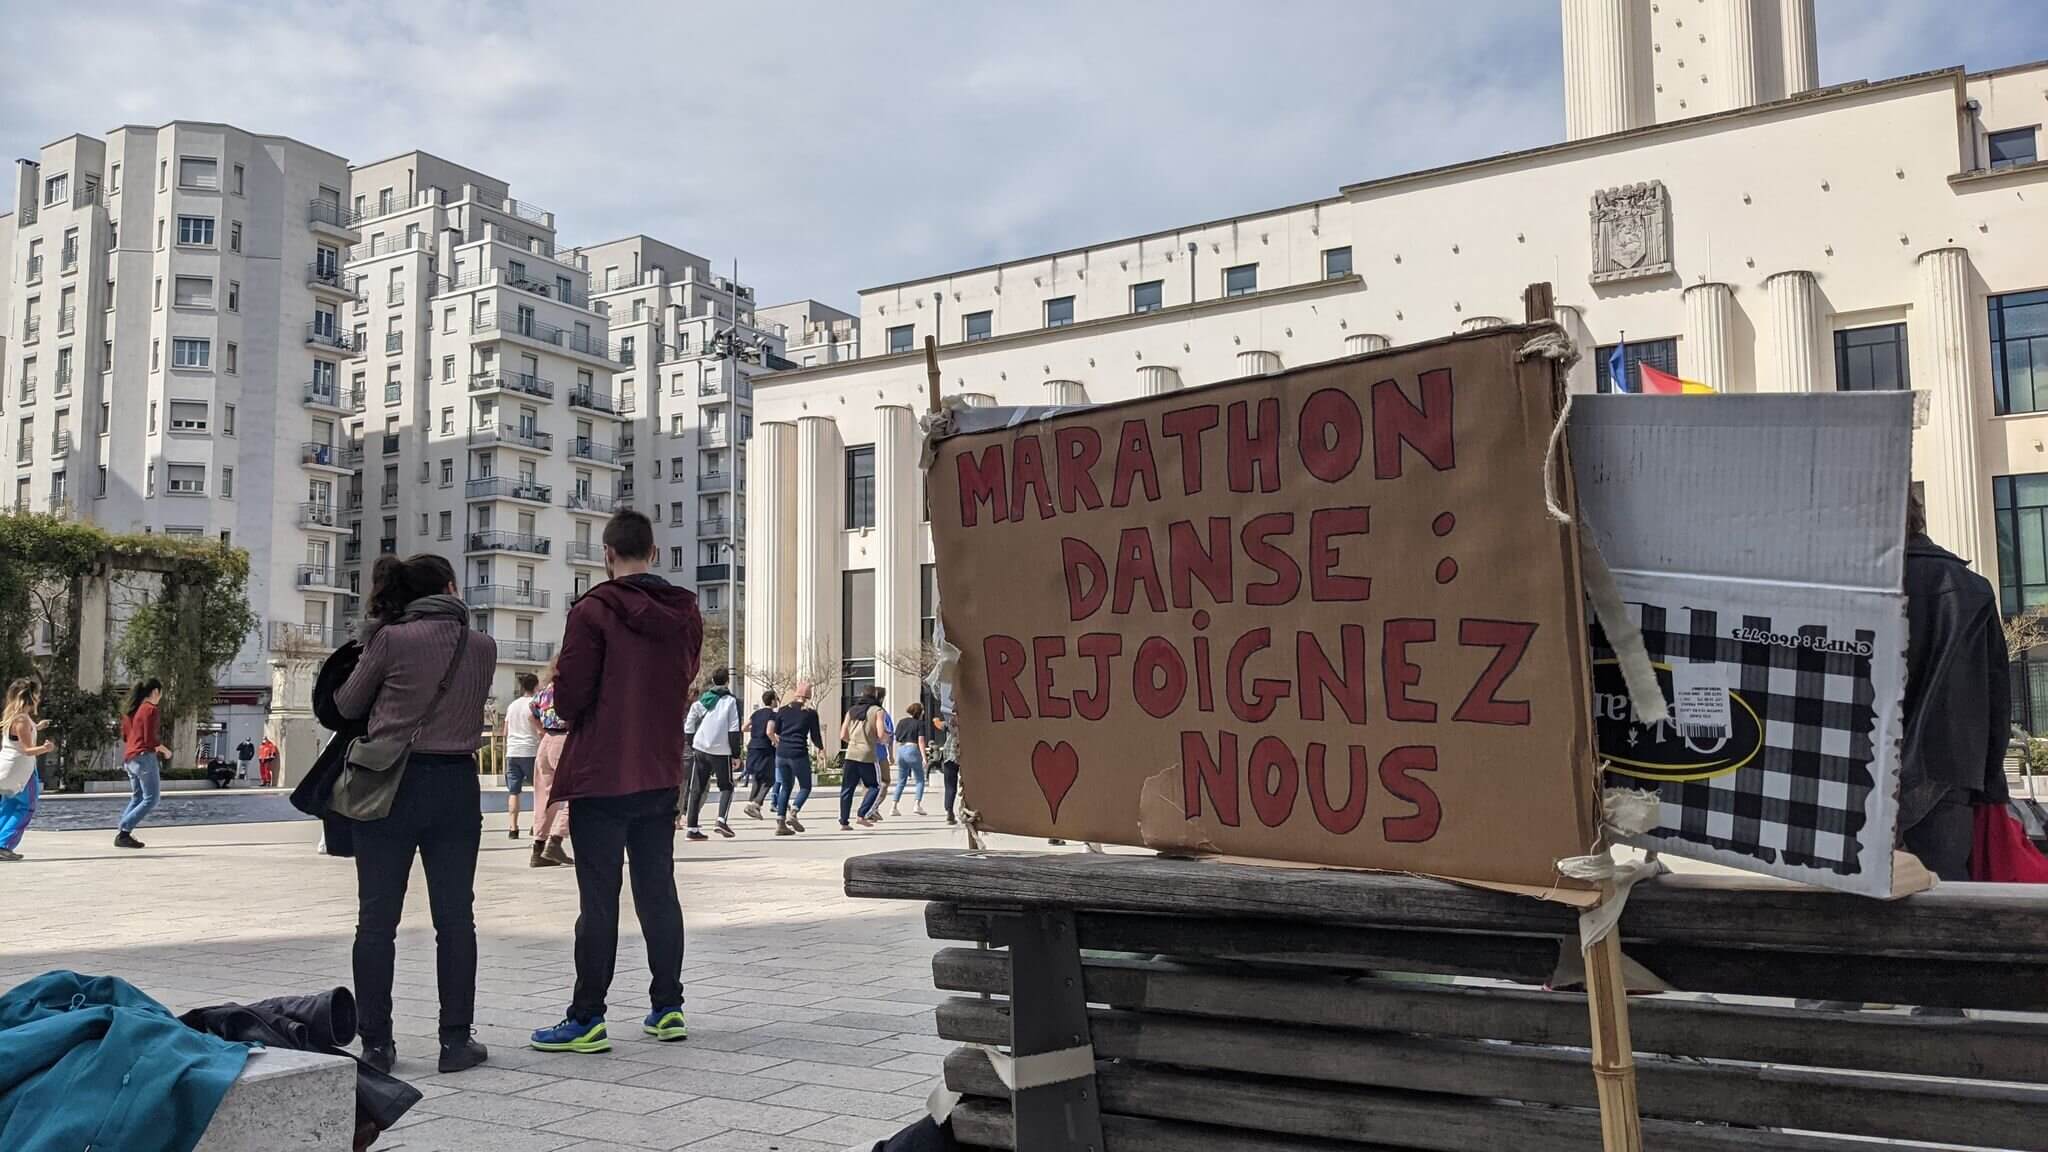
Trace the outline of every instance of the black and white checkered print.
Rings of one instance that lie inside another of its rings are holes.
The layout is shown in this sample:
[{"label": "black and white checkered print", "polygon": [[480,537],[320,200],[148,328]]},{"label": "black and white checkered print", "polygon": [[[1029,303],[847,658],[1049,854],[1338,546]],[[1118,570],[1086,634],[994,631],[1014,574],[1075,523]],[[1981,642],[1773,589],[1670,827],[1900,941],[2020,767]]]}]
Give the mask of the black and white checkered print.
[{"label": "black and white checkered print", "polygon": [[[1825,628],[1753,616],[1742,616],[1741,630],[1855,643],[1865,655],[1736,639],[1717,612],[1631,603],[1652,663],[1716,662],[1740,666],[1738,692],[1763,721],[1762,752],[1735,772],[1700,780],[1659,782],[1661,819],[1648,838],[1705,845],[1760,861],[1858,875],[1866,810],[1875,782],[1873,734],[1876,722],[1872,669],[1873,631],[1830,637]],[[1614,657],[1596,622],[1592,633],[1596,659]],[[1651,782],[1611,772],[1610,786],[1646,788]]]}]

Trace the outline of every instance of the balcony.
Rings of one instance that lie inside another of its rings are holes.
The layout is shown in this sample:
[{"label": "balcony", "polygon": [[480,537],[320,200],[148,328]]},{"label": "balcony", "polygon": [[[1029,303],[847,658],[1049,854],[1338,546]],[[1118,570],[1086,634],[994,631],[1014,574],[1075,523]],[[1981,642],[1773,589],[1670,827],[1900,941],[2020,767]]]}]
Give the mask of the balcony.
[{"label": "balcony", "polygon": [[39,320],[31,317],[24,320],[22,343],[33,343],[39,339],[41,324]]},{"label": "balcony", "polygon": [[554,657],[556,646],[554,642],[519,639],[495,638],[497,647],[497,654],[501,660],[518,663],[544,664]]},{"label": "balcony", "polygon": [[340,589],[344,586],[340,582],[337,569],[324,565],[302,564],[297,567],[296,578],[296,586],[301,589]]},{"label": "balcony", "polygon": [[547,556],[551,554],[551,539],[534,535],[503,531],[477,531],[468,534],[467,549],[470,553],[501,551]]},{"label": "balcony", "polygon": [[582,408],[606,414],[617,415],[618,411],[610,393],[602,391],[590,386],[579,385],[571,389],[568,398],[568,404],[572,407]]},{"label": "balcony", "polygon": [[495,286],[515,289],[543,298],[556,300],[586,310],[589,306],[588,292],[577,292],[573,285],[551,284],[526,276],[516,276],[508,269],[492,267],[479,270],[472,269],[453,277],[438,277],[437,291],[448,292],[477,287]]},{"label": "balcony", "polygon": [[570,453],[572,457],[612,467],[619,467],[617,450],[614,446],[600,443],[586,437],[576,437],[572,443]]},{"label": "balcony", "polygon": [[470,607],[503,607],[538,611],[548,609],[552,595],[549,591],[536,589],[529,584],[519,585],[484,585],[467,587],[464,591],[463,598]]},{"label": "balcony", "polygon": [[405,302],[406,294],[404,283],[390,283],[387,287],[386,300],[387,306],[399,306]]},{"label": "balcony", "polygon": [[529,312],[515,313],[498,312],[475,317],[471,322],[472,334],[496,333],[502,336],[507,335],[602,360],[613,366],[618,366],[617,354],[611,343],[584,332],[573,332],[534,319]]},{"label": "balcony", "polygon": [[340,647],[352,638],[348,629],[277,621],[271,624],[270,649],[287,653],[297,650],[329,650]]},{"label": "balcony", "polygon": [[69,274],[77,271],[79,260],[79,251],[76,245],[66,246],[62,251],[60,267],[62,274]]},{"label": "balcony", "polygon": [[387,456],[397,455],[400,450],[400,433],[382,433],[381,438],[382,455]]},{"label": "balcony", "polygon": [[346,492],[343,497],[343,508],[349,512],[360,512],[364,506],[364,495],[360,490]]},{"label": "balcony", "polygon": [[480,373],[470,376],[468,390],[472,395],[496,392],[509,392],[551,401],[555,395],[555,383],[535,375],[521,373],[497,374]]},{"label": "balcony", "polygon": [[552,502],[552,487],[510,477],[489,477],[466,481],[465,496],[468,500],[506,499],[547,505]]},{"label": "balcony", "polygon": [[19,399],[21,404],[29,405],[34,404],[39,385],[39,377],[33,374],[21,376],[19,387]]},{"label": "balcony", "polygon": [[337,203],[316,199],[308,204],[308,225],[317,230],[323,230],[338,234],[349,240],[355,240],[362,215]]},{"label": "balcony", "polygon": [[61,366],[54,371],[54,394],[58,399],[70,396],[72,392],[73,371],[69,368]]},{"label": "balcony", "polygon": [[732,485],[732,473],[723,471],[702,473],[698,479],[698,488],[703,491],[729,491]]},{"label": "balcony", "polygon": [[74,331],[76,322],[76,307],[63,307],[58,311],[58,331],[60,335]]},{"label": "balcony", "polygon": [[353,355],[359,354],[362,350],[361,344],[352,333],[342,332],[331,323],[308,322],[305,329],[306,343],[317,348]]},{"label": "balcony", "polygon": [[568,558],[573,564],[603,565],[602,544],[590,541],[573,541],[568,546]]},{"label": "balcony", "polygon": [[354,538],[343,541],[342,560],[343,565],[354,565],[360,563],[362,551],[362,540]]},{"label": "balcony", "polygon": [[306,384],[302,390],[303,403],[306,407],[326,410],[344,414],[351,409],[345,403],[338,386],[330,382],[313,381]]},{"label": "balcony", "polygon": [[307,264],[307,286],[317,291],[325,291],[345,299],[357,300],[361,298],[353,277],[344,273],[338,262],[315,260]]},{"label": "balcony", "polygon": [[347,262],[352,264],[380,256],[411,251],[431,251],[426,236],[420,232],[408,235],[386,236],[377,237],[366,243],[359,243],[350,248],[347,255]]},{"label": "balcony", "polygon": [[399,502],[399,486],[395,484],[383,484],[380,489],[380,507],[387,509],[397,507]]},{"label": "balcony", "polygon": [[733,522],[729,516],[702,517],[698,522],[697,534],[699,538],[724,537],[730,534]]},{"label": "balcony", "polygon": [[625,416],[630,416],[637,412],[637,401],[634,393],[629,392],[620,396],[616,406],[618,414]]},{"label": "balcony", "polygon": [[72,434],[68,431],[58,431],[53,434],[51,444],[52,454],[60,457],[67,454],[71,451],[73,440]]},{"label": "balcony", "polygon": [[342,473],[348,473],[353,471],[347,447],[328,444],[304,443],[302,447],[302,463],[307,466],[332,470]]},{"label": "balcony", "polygon": [[636,437],[630,433],[621,436],[618,443],[618,456],[622,458],[635,454]]},{"label": "balcony", "polygon": [[27,284],[32,285],[40,282],[42,278],[44,258],[40,255],[28,257],[26,264]]},{"label": "balcony", "polygon": [[569,510],[599,514],[611,514],[619,508],[617,502],[613,497],[591,492],[572,492],[567,499],[566,506]]},{"label": "balcony", "polygon": [[298,505],[298,523],[301,527],[314,528],[339,529],[339,511],[330,503],[308,502]]},{"label": "balcony", "polygon": [[[699,564],[696,569],[696,579],[699,584],[728,582],[732,577],[731,566],[725,563],[716,564]],[[740,577],[744,578],[744,569],[740,570]]]},{"label": "balcony", "polygon": [[403,331],[392,330],[387,332],[384,341],[384,351],[389,354],[401,353],[403,349]]},{"label": "balcony", "polygon": [[699,391],[700,397],[725,397],[729,390],[727,385],[721,374],[711,374],[700,382]]},{"label": "balcony", "polygon": [[467,436],[470,444],[480,446],[497,444],[539,452],[552,451],[553,438],[551,434],[520,426],[500,425],[495,428],[472,429]]}]

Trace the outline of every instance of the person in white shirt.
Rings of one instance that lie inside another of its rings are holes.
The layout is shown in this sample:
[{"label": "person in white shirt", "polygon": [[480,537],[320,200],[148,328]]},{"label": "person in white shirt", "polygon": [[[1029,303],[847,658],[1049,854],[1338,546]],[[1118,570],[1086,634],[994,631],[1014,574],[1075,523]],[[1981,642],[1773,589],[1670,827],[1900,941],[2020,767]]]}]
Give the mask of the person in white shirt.
[{"label": "person in white shirt", "polygon": [[536,675],[521,672],[515,676],[517,693],[504,712],[505,752],[505,783],[508,793],[509,837],[516,840],[519,836],[519,823],[522,791],[532,777],[541,736],[540,725],[532,707],[532,698],[539,684]]},{"label": "person in white shirt", "polygon": [[693,755],[691,780],[686,807],[686,840],[703,841],[709,838],[700,828],[701,808],[715,776],[720,790],[716,832],[724,837],[736,835],[727,820],[733,796],[733,763],[741,749],[741,723],[739,701],[729,690],[729,672],[721,667],[712,674],[711,685],[692,705],[685,722],[685,733],[690,742]]}]

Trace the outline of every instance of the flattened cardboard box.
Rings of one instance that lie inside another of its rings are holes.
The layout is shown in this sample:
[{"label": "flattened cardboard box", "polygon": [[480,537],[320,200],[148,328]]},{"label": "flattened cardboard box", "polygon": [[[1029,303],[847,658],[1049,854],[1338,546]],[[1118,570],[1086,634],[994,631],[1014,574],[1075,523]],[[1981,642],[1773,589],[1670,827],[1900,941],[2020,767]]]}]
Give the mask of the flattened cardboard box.
[{"label": "flattened cardboard box", "polygon": [[944,636],[961,653],[953,690],[971,801],[987,830],[1429,874],[1542,887],[1558,882],[1554,861],[1591,850],[1597,815],[1591,731],[1590,664],[1574,532],[1545,513],[1543,468],[1563,389],[1547,360],[1517,357],[1535,328],[1511,328],[1097,408],[1012,413],[1010,427],[941,437],[932,448],[929,495]]},{"label": "flattened cardboard box", "polygon": [[1892,895],[1906,636],[1903,572],[1905,503],[1910,477],[1911,396],[1902,392],[1798,396],[1582,397],[1571,412],[1570,433],[1584,524],[1599,544],[1675,711],[1670,721],[1653,727],[1636,723],[1604,634],[1594,628],[1596,730],[1610,785],[1654,788],[1661,798],[1658,825],[1631,844],[1867,895]]}]

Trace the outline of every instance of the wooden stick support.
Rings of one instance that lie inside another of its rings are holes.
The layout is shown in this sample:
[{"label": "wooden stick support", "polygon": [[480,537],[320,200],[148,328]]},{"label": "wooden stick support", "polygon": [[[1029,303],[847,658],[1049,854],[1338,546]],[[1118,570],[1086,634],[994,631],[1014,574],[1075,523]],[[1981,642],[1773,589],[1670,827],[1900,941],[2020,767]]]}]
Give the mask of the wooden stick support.
[{"label": "wooden stick support", "polygon": [[941,410],[941,377],[937,357],[937,346],[935,336],[927,335],[924,341],[924,348],[928,387],[928,411],[935,413]]},{"label": "wooden stick support", "polygon": [[[1619,935],[1612,932],[1584,953],[1587,997],[1591,1028],[1591,1053],[1605,1152],[1642,1152],[1641,1126],[1637,1098],[1637,1079],[1629,1026],[1627,997]],[[1603,896],[1612,899],[1611,887]]]}]

